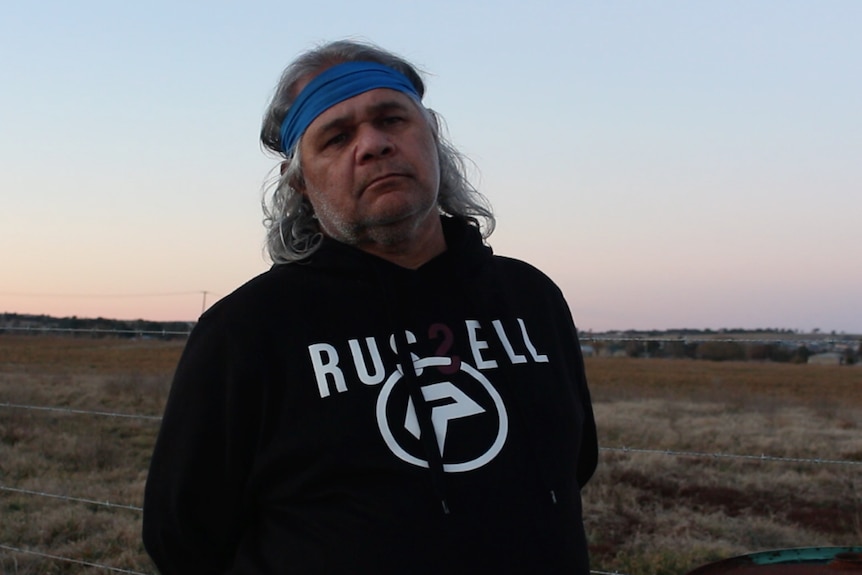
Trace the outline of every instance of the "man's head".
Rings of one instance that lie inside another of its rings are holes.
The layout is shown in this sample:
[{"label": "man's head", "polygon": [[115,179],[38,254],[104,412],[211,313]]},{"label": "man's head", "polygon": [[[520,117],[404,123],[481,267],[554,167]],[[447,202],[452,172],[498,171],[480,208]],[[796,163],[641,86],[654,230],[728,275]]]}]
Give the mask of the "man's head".
[{"label": "man's head", "polygon": [[485,237],[493,230],[494,218],[486,201],[466,180],[463,159],[441,136],[437,116],[420,103],[425,87],[416,69],[399,57],[371,45],[347,41],[333,42],[299,56],[284,72],[262,123],[261,144],[283,159],[280,175],[271,184],[264,205],[269,254],[276,263],[295,261],[308,257],[317,247],[322,232],[346,243],[359,243],[370,227],[403,234],[402,223],[422,225],[436,219],[439,211],[477,223],[477,217],[486,221]]}]

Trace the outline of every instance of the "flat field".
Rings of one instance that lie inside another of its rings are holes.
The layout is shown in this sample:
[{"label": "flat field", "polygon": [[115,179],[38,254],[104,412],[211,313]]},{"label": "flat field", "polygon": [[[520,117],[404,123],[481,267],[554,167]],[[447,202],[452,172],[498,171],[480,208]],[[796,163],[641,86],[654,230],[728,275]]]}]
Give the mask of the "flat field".
[{"label": "flat field", "polygon": [[[587,366],[603,450],[599,471],[584,491],[585,513],[594,570],[630,574],[683,574],[697,566],[729,556],[776,548],[862,545],[862,367],[620,358],[588,358]],[[156,573],[139,542],[140,510],[148,462],[174,366],[185,342],[0,335],[0,573],[13,575],[107,573],[103,566],[139,573]]]}]

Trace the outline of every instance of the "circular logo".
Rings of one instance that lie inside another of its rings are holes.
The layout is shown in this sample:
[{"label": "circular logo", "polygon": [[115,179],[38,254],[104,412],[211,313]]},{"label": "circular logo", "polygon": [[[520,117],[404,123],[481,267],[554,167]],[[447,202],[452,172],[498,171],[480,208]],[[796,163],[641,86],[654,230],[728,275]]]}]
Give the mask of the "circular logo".
[{"label": "circular logo", "polygon": [[[430,408],[433,426],[445,472],[464,472],[477,469],[494,459],[504,445],[508,431],[508,418],[501,396],[481,372],[462,361],[458,372],[424,368],[451,367],[451,358],[434,356],[414,360],[414,368],[421,381],[422,396]],[[381,389],[376,406],[377,423],[385,443],[394,454],[405,462],[424,468],[428,467],[420,442],[421,433],[415,408],[405,385],[399,385],[403,380],[403,370],[397,369],[387,379]],[[430,374],[439,375],[435,380]]]}]

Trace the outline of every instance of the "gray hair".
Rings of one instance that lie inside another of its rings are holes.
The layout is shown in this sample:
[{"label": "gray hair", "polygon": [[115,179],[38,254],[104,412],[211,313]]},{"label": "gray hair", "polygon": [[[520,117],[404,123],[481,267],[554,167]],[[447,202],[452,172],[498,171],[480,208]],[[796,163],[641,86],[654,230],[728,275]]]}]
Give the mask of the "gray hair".
[{"label": "gray hair", "polygon": [[[322,234],[311,204],[298,190],[302,181],[301,161],[298,142],[289,152],[282,150],[280,129],[283,121],[298,94],[297,86],[299,82],[337,64],[352,61],[370,61],[388,66],[404,74],[410,80],[421,99],[426,88],[416,68],[401,58],[374,45],[345,40],[325,44],[301,55],[285,69],[263,118],[260,137],[262,146],[274,155],[287,161],[285,168],[271,178],[265,186],[262,204],[266,232],[266,248],[274,264],[300,261],[310,256],[319,246]],[[432,110],[426,109],[439,156],[440,181],[438,207],[441,213],[463,219],[481,230],[483,238],[489,237],[495,228],[495,219],[489,201],[468,181],[466,158],[447,141],[442,133],[441,118]]]}]

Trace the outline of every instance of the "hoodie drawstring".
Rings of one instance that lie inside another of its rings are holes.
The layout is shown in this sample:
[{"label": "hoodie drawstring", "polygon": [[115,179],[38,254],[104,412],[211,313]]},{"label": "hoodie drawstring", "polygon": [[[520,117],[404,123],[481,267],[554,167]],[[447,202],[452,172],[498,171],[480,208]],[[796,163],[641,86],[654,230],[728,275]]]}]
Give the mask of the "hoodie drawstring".
[{"label": "hoodie drawstring", "polygon": [[404,330],[395,330],[395,341],[398,358],[401,364],[409,395],[415,410],[420,430],[420,440],[427,457],[431,476],[432,486],[440,501],[444,514],[449,514],[450,510],[447,502],[444,483],[445,479],[442,458],[436,439],[436,432],[433,425],[431,409],[424,397],[409,350]]}]

